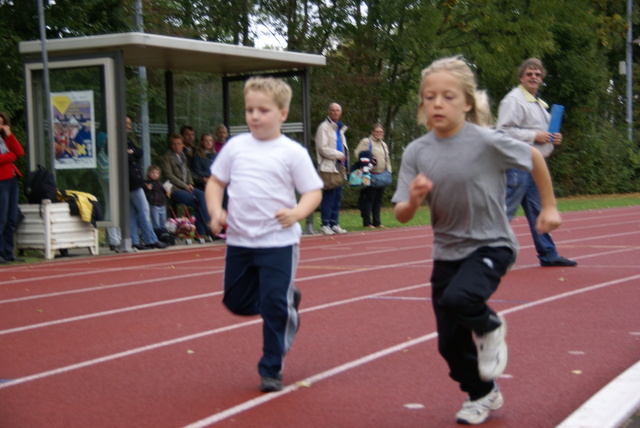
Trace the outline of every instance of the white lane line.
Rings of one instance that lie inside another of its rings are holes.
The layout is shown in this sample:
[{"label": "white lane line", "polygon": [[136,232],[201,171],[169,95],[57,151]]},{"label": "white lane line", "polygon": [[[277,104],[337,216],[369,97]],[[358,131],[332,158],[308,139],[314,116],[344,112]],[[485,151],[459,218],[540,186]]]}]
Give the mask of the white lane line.
[{"label": "white lane line", "polygon": [[[5,330],[0,330],[0,335],[10,333],[24,331],[37,328],[42,328],[69,322],[85,320],[102,316],[107,316],[139,309],[146,309],[150,307],[179,302],[199,298],[205,298],[223,294],[219,292],[203,294],[192,298],[188,297],[172,300],[163,301],[112,310],[57,320]],[[352,274],[365,269],[368,271],[391,269],[415,265],[428,264],[430,260],[421,259],[416,261],[412,261],[389,265],[372,266],[360,269],[351,269],[328,273],[296,279],[296,283],[307,281]],[[580,260],[587,258],[596,257],[629,251],[628,247],[615,250],[588,255],[579,256]],[[102,289],[122,287],[128,285],[136,285],[146,283],[156,283],[158,280],[151,280],[138,281],[127,283],[117,284],[112,286],[97,288],[98,290]],[[13,301],[29,300],[37,298],[39,296],[32,296],[30,297],[0,301],[0,304]],[[514,266],[513,270],[517,270],[539,266],[536,264]],[[40,295],[40,297],[50,297],[73,293],[74,292],[62,292],[46,295]],[[162,278],[164,280],[180,279],[190,275],[176,277]],[[640,249],[640,247],[630,249],[633,250]],[[193,274],[190,276],[197,276],[200,274]],[[76,290],[75,292],[80,292],[84,290]],[[219,273],[222,271],[217,271],[213,273]],[[95,290],[93,289],[83,289],[86,290]]]},{"label": "white lane line", "polygon": [[[4,285],[24,283],[30,283],[38,281],[45,281],[87,275],[86,268],[81,271],[69,272],[32,278],[23,278],[0,281],[0,285]],[[162,262],[149,265],[144,265],[146,269],[157,267],[164,267],[174,265],[180,265],[206,262],[214,260],[224,260],[224,255],[221,256],[209,257],[187,260],[182,260],[178,262]],[[396,243],[400,240],[411,240],[415,239],[415,233],[407,236],[397,236],[408,228],[391,229],[395,234],[390,237],[376,240],[377,245],[383,242],[392,242]],[[593,236],[571,240],[560,240],[556,243],[563,244],[587,240],[611,238],[621,236],[626,236],[632,233],[640,233],[640,232],[628,232],[615,234]],[[117,271],[127,271],[140,269],[140,266],[128,266],[130,267],[112,268],[103,268],[91,270],[90,274],[100,275]],[[303,248],[302,252],[318,249],[327,248],[328,241],[323,240],[322,244]],[[426,232],[424,237],[432,238],[431,228],[427,226],[417,226],[413,228]],[[569,232],[575,230],[587,228],[593,230],[595,226],[585,226],[573,228],[564,228],[560,230]],[[637,220],[620,223],[600,224],[596,227],[601,228],[610,225],[616,225],[627,223],[637,223]],[[357,242],[339,243],[338,241],[337,246],[348,246],[357,245]],[[528,230],[517,234],[517,236],[522,236],[530,234]],[[33,272],[33,268],[20,267],[18,271],[27,271],[28,268]],[[54,268],[51,264],[47,264],[47,272]],[[334,258],[337,256],[326,256],[321,259],[329,259]],[[422,246],[430,246],[431,241],[427,241]],[[408,248],[397,248],[397,250],[404,250]],[[360,235],[364,237],[369,238],[369,235]],[[531,246],[524,246],[521,248],[528,248]],[[389,251],[389,249],[383,249],[383,251]],[[200,273],[205,276],[208,273]],[[8,268],[3,271],[9,272]]]},{"label": "white lane line", "polygon": [[[133,306],[67,318],[51,321],[4,330],[0,330],[0,335],[24,331],[37,328],[43,328],[64,323],[85,320],[97,317],[112,315],[130,311],[168,304],[175,303],[201,298],[206,298],[222,294],[222,291],[210,293],[180,298]],[[346,271],[333,272],[297,279],[294,281],[298,283],[311,280],[322,279],[337,276],[353,274],[357,270],[348,270]],[[425,260],[420,260],[388,265],[384,265],[367,268],[367,271],[391,269],[401,267],[424,264]],[[147,281],[135,282],[135,284],[152,282],[156,283],[158,280],[145,280]],[[128,283],[124,283],[108,287],[109,288],[114,288],[128,285]],[[29,298],[13,299],[14,300],[30,300]],[[69,294],[67,291],[54,295]],[[179,279],[183,277],[174,278],[169,279]]]},{"label": "white lane line", "polygon": [[[223,273],[223,267],[219,269],[207,272],[199,272],[187,274],[183,274],[160,278],[151,278],[147,280],[135,281],[73,290],[29,296],[4,300],[0,300],[0,304],[10,303],[41,298],[54,297],[77,293],[98,291],[126,286],[153,283],[163,280],[170,280],[193,277],[197,277]],[[602,235],[598,237],[587,237],[561,241],[562,245],[596,239],[614,238],[640,232],[621,233],[606,235]],[[613,254],[617,252],[632,251],[640,247],[626,247],[621,249],[613,251],[575,257],[573,258],[578,260],[605,255]],[[68,275],[60,274],[62,275],[48,276],[32,279],[15,280],[0,282],[0,285],[12,283],[27,282],[38,280],[47,280],[66,277]],[[337,256],[332,255],[330,256],[316,257],[303,260],[302,268],[310,263],[326,260],[334,260]],[[359,257],[381,253],[387,253],[392,250],[383,248],[375,250],[353,254],[352,257]],[[425,249],[431,247],[429,242],[423,244],[407,247],[397,248],[392,251],[403,251],[415,249]],[[520,246],[521,250],[525,248],[533,248],[533,245]],[[538,265],[518,265],[520,268]],[[67,274],[71,276],[81,275],[81,273]],[[110,269],[107,271],[112,272],[121,269]],[[427,257],[423,260],[430,261],[430,257]],[[297,282],[304,279],[296,279]]]},{"label": "white lane line", "polygon": [[[242,403],[185,426],[184,428],[203,428],[228,418],[295,391],[299,389],[298,384],[314,383],[368,363],[391,354],[436,338],[438,334],[434,332],[406,342],[401,343],[333,368],[287,386],[282,391],[266,394]],[[499,312],[503,314],[513,313],[557,300],[629,281],[640,279],[640,275],[635,275],[630,277],[609,281],[574,291],[560,294],[521,305]]]},{"label": "white lane line", "polygon": [[161,301],[133,306],[89,314],[61,319],[35,324],[28,325],[4,330],[0,330],[0,335],[22,332],[29,330],[53,326],[71,322],[87,320],[93,318],[118,314],[138,310],[161,306],[169,304],[181,303],[192,300],[211,297],[222,294],[222,290],[218,292],[208,293]]},{"label": "white lane line", "polygon": [[[42,294],[2,300],[0,300],[0,304],[11,303],[42,298],[57,297],[72,294],[87,292],[100,291],[132,285],[137,285],[153,283],[160,281],[169,281],[179,279],[213,275],[223,273],[225,269],[222,268],[207,272],[200,272],[163,277],[132,281],[107,285],[102,285],[94,287]],[[331,260],[336,258],[336,256],[327,256],[304,260],[304,266],[309,263],[326,260]],[[388,249],[381,249],[358,254],[358,256],[366,255],[370,255],[378,253],[389,253]],[[426,245],[418,245],[420,246],[405,247],[404,250],[424,248]],[[308,280],[306,278],[296,278],[295,282]],[[425,258],[415,262],[416,263],[428,261]],[[386,267],[393,267],[393,264]],[[324,277],[322,274],[318,278]],[[405,263],[399,265],[404,265]]]},{"label": "white lane line", "polygon": [[[10,380],[0,384],[1,389],[63,373],[94,365],[111,361],[116,359],[135,355],[141,353],[212,335],[229,331],[248,326],[262,323],[262,318],[249,321],[202,332],[173,339],[137,348],[74,364],[16,379]],[[407,291],[419,288],[425,287],[429,284],[420,284],[416,285],[404,287],[393,290],[388,290],[363,296],[330,303],[306,309],[300,310],[300,313],[303,313],[347,304],[383,295]]]},{"label": "white lane line", "polygon": [[158,278],[152,278],[144,280],[139,280],[113,284],[109,285],[103,285],[92,287],[49,293],[10,299],[0,300],[0,304],[12,303],[37,299],[42,298],[58,297],[67,295],[87,292],[100,291],[135,285],[150,284],[156,284],[160,281],[182,280],[187,278],[210,275],[223,272],[223,270],[219,270],[205,273],[198,273],[184,274]]}]

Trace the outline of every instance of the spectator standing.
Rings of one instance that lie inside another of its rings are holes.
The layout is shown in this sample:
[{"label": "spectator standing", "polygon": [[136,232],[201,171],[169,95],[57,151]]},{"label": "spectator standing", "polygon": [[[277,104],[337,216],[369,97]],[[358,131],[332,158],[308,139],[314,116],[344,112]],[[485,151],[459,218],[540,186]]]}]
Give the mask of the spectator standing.
[{"label": "spectator standing", "polygon": [[[377,123],[373,126],[370,136],[361,140],[355,150],[354,157],[357,159],[362,151],[370,151],[375,160],[374,165],[371,171],[374,174],[379,174],[386,170],[392,172],[388,147],[383,140],[384,136],[384,129],[381,124]],[[386,228],[381,223],[380,213],[385,190],[386,186],[379,187],[367,186],[360,189],[359,206],[364,227],[375,228]]]},{"label": "spectator standing", "polygon": [[[284,358],[291,346],[299,326],[298,308],[300,301],[300,291],[293,285],[299,257],[299,244],[302,231],[299,221],[307,217],[320,204],[322,182],[315,171],[308,151],[298,143],[281,134],[281,125],[287,118],[291,97],[291,89],[282,79],[253,77],[246,81],[244,88],[246,122],[251,132],[233,137],[217,157],[211,168],[211,176],[206,188],[207,201],[210,211],[212,232],[217,233],[228,223],[223,303],[234,314],[248,316],[260,314],[263,319],[263,354],[258,365],[262,393],[283,390],[282,374]],[[229,186],[229,214],[222,206],[224,189]],[[300,194],[300,199],[296,202],[296,193]]]},{"label": "spectator standing", "polygon": [[[129,135],[127,137],[127,147],[129,171],[130,228],[132,247],[139,250],[151,248],[166,248],[166,244],[158,240],[151,224],[150,215],[150,208],[144,192],[144,180],[140,163],[143,155],[143,150],[137,147]],[[130,134],[132,130],[132,125],[131,118],[126,116],[126,125],[127,133]],[[143,245],[140,241],[140,233],[145,243]]]},{"label": "spectator standing", "polygon": [[[328,117],[318,126],[315,137],[316,150],[317,154],[318,169],[321,173],[338,174],[342,175],[340,182],[344,182],[347,166],[349,165],[347,140],[345,134],[347,128],[340,120],[342,113],[342,107],[336,103],[331,103],[328,109]],[[320,232],[325,235],[342,234],[348,232],[339,225],[339,218],[342,196],[342,185],[328,189],[326,182],[322,192],[321,213],[321,224]]]},{"label": "spectator standing", "polygon": [[24,262],[24,260],[19,258],[14,255],[14,235],[18,224],[19,210],[18,206],[19,194],[18,177],[22,176],[15,163],[17,159],[25,154],[22,146],[12,132],[9,117],[4,112],[0,112],[0,264],[5,264],[11,262]]},{"label": "spectator standing", "polygon": [[[530,145],[541,153],[546,160],[551,155],[555,146],[562,143],[562,133],[552,134],[548,132],[550,117],[547,104],[537,95],[547,73],[541,61],[536,58],[529,58],[522,63],[518,71],[519,85],[511,90],[500,103],[496,128],[503,130],[510,136]],[[507,192],[506,197],[507,213],[510,220],[514,217],[519,206],[522,206],[528,223],[541,266],[545,267],[560,266],[576,266],[577,262],[563,257],[558,254],[554,241],[548,233],[539,234],[536,230],[535,225],[541,209],[540,196],[530,172],[516,169],[511,169],[506,172],[507,182]]]}]

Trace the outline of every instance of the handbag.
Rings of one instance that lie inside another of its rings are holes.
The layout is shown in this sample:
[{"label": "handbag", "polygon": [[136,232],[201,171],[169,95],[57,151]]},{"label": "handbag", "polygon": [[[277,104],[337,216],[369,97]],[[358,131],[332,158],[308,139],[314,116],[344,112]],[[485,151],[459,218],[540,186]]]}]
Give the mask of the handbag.
[{"label": "handbag", "polygon": [[388,170],[384,170],[383,172],[376,174],[372,174],[371,179],[371,186],[379,188],[380,187],[384,187],[392,184],[392,173]]},{"label": "handbag", "polygon": [[330,190],[336,188],[341,187],[345,179],[345,167],[341,162],[337,162],[336,165],[338,172],[327,172],[319,171],[319,174],[324,184],[323,190]]},{"label": "handbag", "polygon": [[[371,186],[377,188],[384,187],[388,185],[391,185],[393,180],[391,172],[385,167],[384,171],[380,173],[373,173],[371,177]],[[369,149],[372,153],[372,144],[369,138]],[[386,156],[386,150],[383,144],[382,147],[385,152],[385,158]]]},{"label": "handbag", "polygon": [[349,184],[353,187],[367,187],[371,185],[371,174],[368,172],[364,172],[362,168],[359,168],[352,171],[349,175]]}]

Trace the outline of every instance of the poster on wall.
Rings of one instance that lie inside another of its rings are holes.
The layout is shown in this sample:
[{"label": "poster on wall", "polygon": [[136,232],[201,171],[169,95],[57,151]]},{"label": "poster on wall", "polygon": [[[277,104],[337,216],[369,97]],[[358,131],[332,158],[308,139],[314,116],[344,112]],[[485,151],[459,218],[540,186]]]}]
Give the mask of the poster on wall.
[{"label": "poster on wall", "polygon": [[71,91],[65,92],[51,93],[51,99],[53,119],[53,128],[55,151],[55,169],[87,169],[96,168],[95,131],[93,118],[94,114],[94,102],[93,91]]}]

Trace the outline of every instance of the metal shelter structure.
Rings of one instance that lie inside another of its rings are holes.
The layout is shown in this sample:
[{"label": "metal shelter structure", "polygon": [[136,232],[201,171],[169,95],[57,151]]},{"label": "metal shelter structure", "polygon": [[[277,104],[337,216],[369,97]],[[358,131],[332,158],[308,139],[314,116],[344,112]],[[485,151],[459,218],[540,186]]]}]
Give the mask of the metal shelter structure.
[{"label": "metal shelter structure", "polygon": [[[19,51],[23,56],[29,170],[34,170],[39,164],[48,165],[53,153],[45,136],[51,120],[53,133],[60,125],[57,117],[47,118],[46,103],[50,102],[66,111],[76,94],[80,94],[79,104],[90,104],[91,117],[84,117],[82,109],[78,108],[74,114],[64,114],[64,120],[76,121],[76,128],[85,125],[93,140],[85,163],[61,158],[59,165],[57,151],[55,174],[65,176],[66,180],[79,183],[75,190],[87,191],[80,185],[96,180],[102,188],[105,221],[100,222],[99,226],[121,226],[124,249],[130,249],[128,186],[128,163],[126,150],[118,150],[118,143],[126,140],[126,127],[125,66],[141,66],[165,69],[166,114],[169,134],[174,133],[173,80],[172,75],[174,71],[200,72],[221,75],[223,86],[223,107],[225,124],[229,127],[229,83],[245,79],[255,74],[281,76],[299,76],[302,83],[302,122],[284,125],[290,129],[302,133],[305,146],[309,149],[311,141],[310,119],[309,68],[326,65],[326,59],[320,55],[276,51],[137,32],[46,40],[46,51],[51,82],[65,81],[62,96],[48,98],[43,86],[44,76],[42,44],[40,40],[19,42]],[[313,225],[307,221],[307,232],[313,231]]]}]

